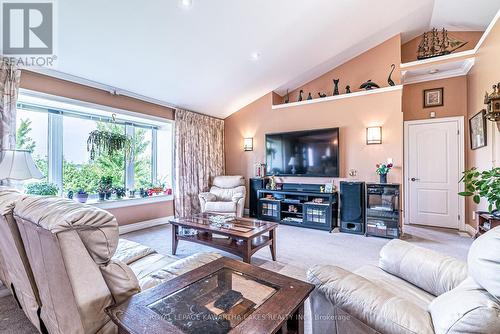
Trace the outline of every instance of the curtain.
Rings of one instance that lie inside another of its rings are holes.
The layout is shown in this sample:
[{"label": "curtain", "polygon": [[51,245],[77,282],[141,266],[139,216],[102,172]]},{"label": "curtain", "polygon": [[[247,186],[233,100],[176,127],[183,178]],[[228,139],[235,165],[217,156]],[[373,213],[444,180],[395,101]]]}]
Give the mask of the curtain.
[{"label": "curtain", "polygon": [[188,111],[177,109],[175,113],[175,213],[176,217],[183,217],[200,212],[200,206],[198,198],[199,193],[207,191],[212,178],[219,175],[224,175],[224,121],[222,120]]},{"label": "curtain", "polygon": [[16,106],[20,82],[21,71],[13,66],[5,59],[0,59],[0,114],[1,118],[0,131],[0,149],[15,149],[16,123]]}]

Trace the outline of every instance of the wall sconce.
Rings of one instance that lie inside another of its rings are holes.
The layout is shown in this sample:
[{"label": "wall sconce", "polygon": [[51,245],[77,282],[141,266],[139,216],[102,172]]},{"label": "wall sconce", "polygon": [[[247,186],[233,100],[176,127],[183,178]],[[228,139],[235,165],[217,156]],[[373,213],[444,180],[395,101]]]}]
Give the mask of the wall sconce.
[{"label": "wall sconce", "polygon": [[253,151],[253,138],[244,138],[244,146],[243,144],[244,151]]},{"label": "wall sconce", "polygon": [[366,141],[367,145],[376,144],[382,144],[382,127],[368,127],[366,130]]}]

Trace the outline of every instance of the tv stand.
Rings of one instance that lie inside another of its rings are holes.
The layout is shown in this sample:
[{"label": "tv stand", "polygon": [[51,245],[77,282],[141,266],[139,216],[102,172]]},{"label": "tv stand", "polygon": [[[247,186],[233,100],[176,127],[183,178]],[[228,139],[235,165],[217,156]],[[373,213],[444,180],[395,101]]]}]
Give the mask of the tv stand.
[{"label": "tv stand", "polygon": [[325,193],[320,191],[320,185],[300,184],[284,184],[281,190],[262,189],[257,191],[257,217],[261,220],[277,222],[281,224],[331,231],[337,226],[338,206],[338,196],[337,192],[331,193]]}]

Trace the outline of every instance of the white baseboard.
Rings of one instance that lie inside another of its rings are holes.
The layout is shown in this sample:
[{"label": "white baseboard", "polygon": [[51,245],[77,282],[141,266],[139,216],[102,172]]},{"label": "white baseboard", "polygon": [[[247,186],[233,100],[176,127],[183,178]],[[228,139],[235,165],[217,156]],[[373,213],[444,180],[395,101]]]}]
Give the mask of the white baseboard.
[{"label": "white baseboard", "polygon": [[244,210],[244,215],[248,216],[249,214],[249,210],[250,209],[246,208]]},{"label": "white baseboard", "polygon": [[169,219],[173,218],[173,216],[168,216],[170,217],[164,217],[150,220],[131,224],[120,226],[119,227],[119,233],[120,235],[140,230],[157,226],[164,225],[168,224]]},{"label": "white baseboard", "polygon": [[474,237],[477,231],[470,225],[468,224],[465,224],[465,229],[467,233],[473,237],[473,235]]}]

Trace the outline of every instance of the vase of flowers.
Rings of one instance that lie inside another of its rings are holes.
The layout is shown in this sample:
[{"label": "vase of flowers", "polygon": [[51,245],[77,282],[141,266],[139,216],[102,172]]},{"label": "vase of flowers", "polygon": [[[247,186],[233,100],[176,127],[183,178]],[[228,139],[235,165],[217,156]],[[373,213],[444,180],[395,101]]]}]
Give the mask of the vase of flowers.
[{"label": "vase of flowers", "polygon": [[387,174],[389,173],[393,166],[393,163],[391,162],[387,163],[382,163],[376,164],[376,173],[379,174],[380,178],[380,183],[387,183]]},{"label": "vase of flowers", "polygon": [[81,203],[86,203],[89,195],[88,194],[84,189],[79,189],[79,190],[75,195],[76,200]]}]

